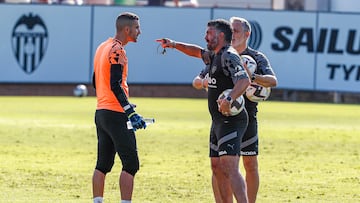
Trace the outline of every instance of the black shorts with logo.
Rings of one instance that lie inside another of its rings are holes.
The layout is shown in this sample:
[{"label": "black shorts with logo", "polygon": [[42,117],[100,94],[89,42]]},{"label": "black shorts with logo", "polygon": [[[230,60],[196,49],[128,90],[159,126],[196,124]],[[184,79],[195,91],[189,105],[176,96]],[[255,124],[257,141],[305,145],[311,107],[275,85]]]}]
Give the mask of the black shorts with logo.
[{"label": "black shorts with logo", "polygon": [[241,148],[241,155],[244,156],[254,156],[258,155],[258,127],[256,115],[256,112],[251,112],[249,111],[248,113],[249,117],[249,121],[248,126],[244,135],[242,139]]},{"label": "black shorts with logo", "polygon": [[248,116],[245,108],[235,120],[230,117],[223,117],[219,119],[213,120],[210,133],[210,150],[209,157],[218,157],[224,155],[236,155],[240,156],[241,141],[247,127],[248,121]]}]

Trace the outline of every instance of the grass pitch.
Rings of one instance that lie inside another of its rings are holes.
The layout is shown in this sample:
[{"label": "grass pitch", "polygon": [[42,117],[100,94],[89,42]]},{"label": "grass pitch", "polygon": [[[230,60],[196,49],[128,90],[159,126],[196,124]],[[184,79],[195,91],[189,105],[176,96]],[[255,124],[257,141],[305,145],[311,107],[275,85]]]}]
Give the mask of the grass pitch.
[{"label": "grass pitch", "polygon": [[[261,183],[257,202],[360,202],[359,188],[360,182],[360,105],[273,102],[268,101],[260,104],[258,116],[259,122],[260,149],[259,162]],[[94,97],[79,98],[67,97],[0,97],[0,202],[75,202],[92,202],[91,179],[96,157],[96,138],[94,122],[94,111],[96,103]],[[203,99],[130,98],[132,102],[137,104],[137,112],[146,117],[155,117],[156,123],[145,130],[137,130],[137,137],[141,168],[136,177],[133,198],[133,203],[162,203],[213,202],[210,178],[211,173],[208,155],[208,136],[210,121],[207,109],[207,101]],[[105,202],[119,202],[118,176],[121,165],[117,159],[112,171],[106,178]]]}]

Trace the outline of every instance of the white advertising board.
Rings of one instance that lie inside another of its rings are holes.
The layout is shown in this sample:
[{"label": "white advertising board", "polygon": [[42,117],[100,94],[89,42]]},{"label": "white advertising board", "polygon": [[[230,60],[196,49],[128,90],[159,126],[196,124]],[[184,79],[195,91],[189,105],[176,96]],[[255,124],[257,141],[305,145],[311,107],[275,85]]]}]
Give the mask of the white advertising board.
[{"label": "white advertising board", "polygon": [[309,52],[307,46],[298,43],[306,40],[304,35],[308,33],[315,34],[316,28],[315,13],[307,13],[260,11],[225,9],[216,9],[214,12],[214,19],[219,18],[223,18],[228,19],[233,16],[237,16],[245,18],[252,24],[254,40],[258,40],[254,47],[250,42],[250,46],[264,53],[268,58],[272,67],[275,72],[279,82],[278,86],[283,88],[298,89],[305,89],[310,90],[314,88],[314,53]]},{"label": "white advertising board", "polygon": [[324,43],[323,48],[325,49],[317,51],[316,78],[316,90],[331,91],[347,91],[360,92],[360,28],[357,23],[360,21],[360,15],[350,14],[329,14],[323,13],[319,15],[319,33],[322,33]]},{"label": "white advertising board", "polygon": [[45,5],[30,5],[26,4],[18,5],[5,4],[0,6],[0,19],[1,24],[0,41],[0,67],[1,71],[0,78],[0,82],[10,82],[25,83],[30,82],[45,83],[89,82],[90,52],[90,27],[91,11],[90,7],[78,7],[55,5],[57,6]]},{"label": "white advertising board", "polygon": [[331,91],[356,92],[360,92],[360,66],[358,60],[360,53],[360,29],[355,25],[360,19],[359,14],[320,13],[310,12],[264,11],[224,9],[216,9],[214,12],[214,18],[223,18],[228,19],[232,16],[239,16],[248,19],[253,26],[253,40],[257,40],[254,47],[267,55],[279,81],[279,88],[308,90]]}]

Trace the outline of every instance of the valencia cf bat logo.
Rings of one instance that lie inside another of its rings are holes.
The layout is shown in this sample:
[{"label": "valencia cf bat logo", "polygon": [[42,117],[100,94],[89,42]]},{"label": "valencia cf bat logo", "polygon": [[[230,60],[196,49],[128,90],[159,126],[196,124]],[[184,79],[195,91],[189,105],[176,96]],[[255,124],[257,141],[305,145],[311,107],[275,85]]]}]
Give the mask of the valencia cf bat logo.
[{"label": "valencia cf bat logo", "polygon": [[31,12],[27,15],[22,15],[16,23],[13,29],[12,34],[12,47],[14,55],[18,63],[24,72],[28,74],[32,74],[39,66],[45,54],[47,48],[48,42],[48,32],[46,26],[43,21],[38,15],[33,15]]}]

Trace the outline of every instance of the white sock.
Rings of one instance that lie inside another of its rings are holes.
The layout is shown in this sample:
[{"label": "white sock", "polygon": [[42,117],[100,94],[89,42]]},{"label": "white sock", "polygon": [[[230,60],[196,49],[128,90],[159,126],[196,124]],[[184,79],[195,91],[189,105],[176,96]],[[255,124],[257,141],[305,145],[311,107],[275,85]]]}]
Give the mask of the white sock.
[{"label": "white sock", "polygon": [[103,197],[94,197],[93,200],[94,203],[103,203]]},{"label": "white sock", "polygon": [[121,202],[119,203],[131,203],[131,200],[121,200]]}]

